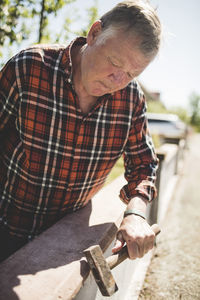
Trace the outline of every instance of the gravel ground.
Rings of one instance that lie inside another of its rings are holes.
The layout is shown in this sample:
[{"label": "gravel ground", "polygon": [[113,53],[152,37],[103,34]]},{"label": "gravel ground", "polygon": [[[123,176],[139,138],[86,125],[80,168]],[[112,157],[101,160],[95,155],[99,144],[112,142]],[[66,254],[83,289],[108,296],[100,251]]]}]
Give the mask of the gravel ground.
[{"label": "gravel ground", "polygon": [[189,148],[186,152],[180,178],[173,196],[171,200],[169,209],[167,213],[164,221],[161,225],[161,233],[157,239],[157,245],[154,256],[148,270],[144,284],[138,300],[175,300],[179,299],[186,300],[200,300],[200,212],[200,135],[196,134],[189,138]]}]

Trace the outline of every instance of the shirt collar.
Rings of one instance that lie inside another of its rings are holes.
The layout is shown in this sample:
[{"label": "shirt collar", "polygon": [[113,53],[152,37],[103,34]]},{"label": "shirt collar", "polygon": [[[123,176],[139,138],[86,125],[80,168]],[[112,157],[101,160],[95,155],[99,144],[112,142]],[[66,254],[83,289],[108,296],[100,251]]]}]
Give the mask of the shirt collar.
[{"label": "shirt collar", "polygon": [[82,37],[77,37],[79,38],[74,39],[64,51],[62,58],[61,65],[62,63],[62,67],[67,75],[67,76],[71,81],[72,79],[72,58],[71,53],[72,47],[76,45],[79,46],[84,46],[82,45],[86,44],[86,38]]}]

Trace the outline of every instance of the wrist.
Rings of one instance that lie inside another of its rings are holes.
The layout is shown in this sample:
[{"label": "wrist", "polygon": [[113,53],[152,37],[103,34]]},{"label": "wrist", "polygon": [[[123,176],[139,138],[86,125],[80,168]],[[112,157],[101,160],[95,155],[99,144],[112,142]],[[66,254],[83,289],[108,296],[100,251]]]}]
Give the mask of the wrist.
[{"label": "wrist", "polygon": [[138,216],[144,219],[145,220],[146,220],[146,216],[145,213],[139,210],[135,209],[126,209],[124,213],[124,218],[130,215],[133,215]]},{"label": "wrist", "polygon": [[143,213],[141,214],[146,214],[147,204],[148,203],[147,200],[141,197],[137,196],[137,197],[132,198],[127,206],[127,210],[131,210],[134,209],[139,211]]}]

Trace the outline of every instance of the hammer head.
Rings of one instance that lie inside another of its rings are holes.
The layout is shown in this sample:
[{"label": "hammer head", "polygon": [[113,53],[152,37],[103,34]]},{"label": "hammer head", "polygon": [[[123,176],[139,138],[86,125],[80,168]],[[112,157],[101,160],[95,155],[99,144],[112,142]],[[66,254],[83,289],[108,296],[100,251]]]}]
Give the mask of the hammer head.
[{"label": "hammer head", "polygon": [[84,253],[86,257],[91,269],[96,282],[103,296],[110,296],[114,294],[118,289],[113,276],[111,272],[110,268],[104,257],[101,249],[99,245],[95,245],[90,247],[84,251]]}]

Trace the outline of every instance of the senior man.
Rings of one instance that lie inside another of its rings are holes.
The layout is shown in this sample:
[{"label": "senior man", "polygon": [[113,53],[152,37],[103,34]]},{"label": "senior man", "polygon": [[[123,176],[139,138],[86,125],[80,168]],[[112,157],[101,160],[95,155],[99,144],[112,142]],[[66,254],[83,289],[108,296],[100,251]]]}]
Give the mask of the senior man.
[{"label": "senior man", "polygon": [[146,106],[143,94],[135,78],[145,69],[154,58],[159,50],[161,34],[160,22],[154,10],[147,2],[134,0],[120,3],[93,24],[86,38],[81,37],[76,39],[67,47],[38,45],[22,51],[15,56],[5,65],[0,74],[0,131],[1,137],[0,156],[0,215],[1,219],[0,240],[1,260],[5,258],[53,224],[67,213],[75,211],[85,206],[103,185],[110,171],[120,156],[124,155],[126,185],[120,190],[120,197],[127,205],[127,211],[118,232],[113,252],[119,251],[126,241],[130,258],[141,257],[153,247],[155,234],[145,219],[146,204],[155,197],[155,179],[157,160],[148,131],[145,112]]}]

